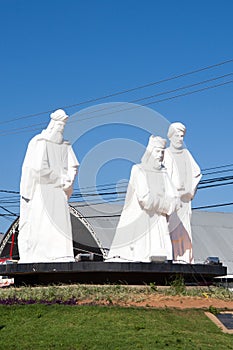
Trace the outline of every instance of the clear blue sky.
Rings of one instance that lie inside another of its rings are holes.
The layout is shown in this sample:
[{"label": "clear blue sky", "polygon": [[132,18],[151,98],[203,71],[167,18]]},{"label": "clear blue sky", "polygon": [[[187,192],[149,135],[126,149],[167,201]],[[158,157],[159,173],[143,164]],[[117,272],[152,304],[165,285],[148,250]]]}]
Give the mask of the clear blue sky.
[{"label": "clear blue sky", "polygon": [[[49,119],[49,113],[29,118],[5,122],[17,118],[73,104],[170,77],[228,60],[233,59],[233,2],[229,0],[176,0],[120,0],[116,1],[106,0],[0,0],[0,50],[1,54],[0,77],[1,114],[0,121],[1,167],[1,178],[0,189],[19,191],[21,166],[28,142],[44,125],[36,125],[30,130],[20,128],[42,123],[46,125]],[[228,84],[217,88],[150,105],[149,107],[161,114],[170,122],[181,121],[187,126],[186,144],[202,168],[214,167],[233,163],[232,148],[233,113],[233,84]],[[133,129],[125,125],[114,125],[114,115],[109,124],[98,128],[76,141],[74,148],[81,163],[87,152],[95,146],[113,138],[133,139],[143,145],[147,144],[148,134],[141,130]],[[233,62],[221,66],[179,79],[103,100],[98,102],[127,102],[143,97],[159,93],[233,72]],[[233,202],[233,186],[229,185],[213,189],[199,191],[194,202],[196,206],[227,202]],[[127,172],[114,160],[104,167],[109,171],[99,177],[99,183],[111,183],[129,176],[130,163],[126,165]],[[178,94],[231,80],[233,75],[204,85],[176,92]],[[73,114],[83,108],[97,104],[97,102],[66,109],[68,114]],[[4,218],[0,218],[0,228],[10,224]],[[233,205],[215,210],[232,211]]]}]

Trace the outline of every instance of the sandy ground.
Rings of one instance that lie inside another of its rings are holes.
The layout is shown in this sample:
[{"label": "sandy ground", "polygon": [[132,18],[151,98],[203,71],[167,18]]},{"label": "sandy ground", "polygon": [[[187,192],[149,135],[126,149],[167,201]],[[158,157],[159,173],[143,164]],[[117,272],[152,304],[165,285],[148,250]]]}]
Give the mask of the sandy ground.
[{"label": "sandy ground", "polygon": [[209,309],[209,307],[212,307],[223,310],[233,310],[233,301],[221,300],[213,298],[206,297],[202,297],[174,296],[154,295],[150,295],[152,296],[147,296],[146,300],[140,301],[135,302],[131,301],[124,302],[111,300],[112,301],[106,301],[94,302],[90,300],[83,300],[77,303],[79,305],[85,305],[89,304],[93,305],[97,304],[106,305],[116,305],[128,307],[132,306],[139,307],[165,308],[167,307],[169,308],[188,309],[192,308],[201,309]]}]

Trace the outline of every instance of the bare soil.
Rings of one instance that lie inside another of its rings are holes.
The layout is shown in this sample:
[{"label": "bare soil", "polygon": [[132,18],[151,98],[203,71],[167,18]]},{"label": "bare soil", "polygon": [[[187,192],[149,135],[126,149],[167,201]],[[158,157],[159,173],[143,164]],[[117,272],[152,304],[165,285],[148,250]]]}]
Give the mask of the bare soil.
[{"label": "bare soil", "polygon": [[200,309],[208,309],[211,307],[224,310],[233,310],[233,300],[223,300],[207,297],[173,296],[156,295],[146,296],[146,300],[140,301],[134,302],[136,301],[123,301],[115,300],[102,301],[96,302],[98,301],[88,300],[88,299],[77,302],[77,304],[82,305],[114,305],[128,307],[132,306],[137,307],[166,308],[166,307],[170,308],[187,309],[193,308]]}]

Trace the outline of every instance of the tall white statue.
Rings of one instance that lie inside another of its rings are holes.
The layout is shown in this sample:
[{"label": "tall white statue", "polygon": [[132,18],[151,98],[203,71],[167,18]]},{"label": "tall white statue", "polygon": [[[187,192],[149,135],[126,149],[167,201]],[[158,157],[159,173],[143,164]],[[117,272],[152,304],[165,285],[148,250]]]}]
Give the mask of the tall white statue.
[{"label": "tall white statue", "polygon": [[169,217],[169,228],[173,249],[173,260],[188,263],[193,263],[192,241],[191,226],[191,202],[195,195],[197,187],[202,175],[199,167],[188,150],[184,146],[183,142],[186,130],[186,128],[181,122],[171,123],[168,132],[168,138],[170,141],[170,146],[165,151],[164,160],[164,164],[170,177],[178,192],[181,201],[181,205],[180,209]]},{"label": "tall white statue", "polygon": [[145,153],[140,164],[133,165],[128,187],[124,206],[116,232],[106,261],[133,261],[150,262],[155,257],[165,257],[170,261],[172,258],[172,247],[168,228],[167,217],[169,215],[179,207],[179,203],[178,194],[162,164],[166,141],[160,137],[151,136]]},{"label": "tall white statue", "polygon": [[20,258],[19,263],[44,262],[55,262],[74,261],[72,234],[68,200],[72,193],[72,187],[78,168],[78,162],[71,146],[68,142],[63,140],[63,131],[68,117],[64,111],[60,109],[50,115],[51,120],[47,128],[33,138],[29,143],[23,164],[20,188],[21,199],[20,204],[20,219],[18,241],[19,254]]}]

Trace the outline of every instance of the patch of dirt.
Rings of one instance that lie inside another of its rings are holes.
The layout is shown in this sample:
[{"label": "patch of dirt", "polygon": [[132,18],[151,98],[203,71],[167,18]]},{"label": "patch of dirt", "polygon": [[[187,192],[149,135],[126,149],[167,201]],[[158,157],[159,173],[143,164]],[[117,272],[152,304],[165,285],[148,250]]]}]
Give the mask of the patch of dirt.
[{"label": "patch of dirt", "polygon": [[145,300],[136,302],[134,301],[104,300],[100,301],[88,300],[88,299],[76,302],[79,305],[115,305],[127,307],[133,306],[136,307],[145,307],[160,308],[164,308],[168,307],[169,308],[188,309],[192,308],[201,309],[209,309],[209,307],[213,307],[218,309],[227,310],[233,310],[233,301],[222,300],[213,298],[205,297],[174,296],[156,295],[152,295],[150,296],[146,296]]},{"label": "patch of dirt", "polygon": [[146,301],[140,302],[135,304],[139,306],[148,306],[157,308],[172,307],[182,309],[195,308],[202,309],[206,309],[210,307],[211,306],[220,309],[232,309],[233,311],[233,301],[222,300],[213,298],[200,297],[176,296],[149,296]]}]

